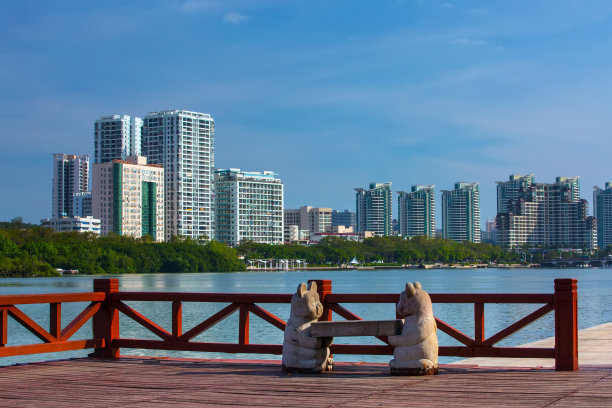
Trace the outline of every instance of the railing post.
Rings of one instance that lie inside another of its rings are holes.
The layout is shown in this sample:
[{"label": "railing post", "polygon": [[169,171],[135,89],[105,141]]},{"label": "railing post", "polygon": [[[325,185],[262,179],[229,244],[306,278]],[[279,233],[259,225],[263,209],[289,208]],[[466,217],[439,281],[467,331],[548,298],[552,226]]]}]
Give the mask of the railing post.
[{"label": "railing post", "polygon": [[573,371],[578,370],[578,333],[577,310],[577,281],[574,279],[555,279],[554,305],[555,309],[555,366],[557,371]]},{"label": "railing post", "polygon": [[484,307],[484,303],[475,303],[474,306],[475,328],[475,340],[476,346],[481,346],[484,341],[485,337],[485,330]]},{"label": "railing post", "polygon": [[93,317],[93,335],[94,339],[104,339],[104,347],[95,349],[92,356],[106,358],[115,358],[119,356],[119,349],[116,347],[112,347],[113,340],[119,338],[119,313],[112,303],[112,294],[118,291],[119,283],[118,279],[94,279],[94,292],[103,292],[107,295],[99,311]]},{"label": "railing post", "polygon": [[7,308],[3,307],[4,308],[0,308],[0,347],[2,347],[6,346],[8,337],[7,325],[8,321],[8,312]]},{"label": "railing post", "polygon": [[309,280],[308,283],[313,282],[317,283],[317,291],[319,295],[320,301],[323,305],[323,313],[319,320],[320,321],[332,321],[332,313],[328,306],[326,299],[327,295],[332,293],[332,280]]},{"label": "railing post", "polygon": [[61,340],[61,335],[62,331],[61,326],[61,303],[50,303],[50,329],[49,333],[54,337],[59,340]]},{"label": "railing post", "polygon": [[239,345],[249,345],[249,311],[246,304],[241,304],[239,310]]},{"label": "railing post", "polygon": [[179,338],[182,334],[182,302],[178,301],[172,301],[172,335],[175,340]]}]

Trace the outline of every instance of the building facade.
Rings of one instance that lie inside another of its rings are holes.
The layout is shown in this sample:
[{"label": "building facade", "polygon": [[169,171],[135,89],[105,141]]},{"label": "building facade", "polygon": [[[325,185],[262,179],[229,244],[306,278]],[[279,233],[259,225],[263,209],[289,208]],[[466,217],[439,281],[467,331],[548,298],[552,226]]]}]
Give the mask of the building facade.
[{"label": "building facade", "polygon": [[597,247],[596,222],[594,218],[588,216],[588,201],[580,199],[580,186],[578,177],[557,177],[555,183],[535,183],[532,176],[525,176],[531,179],[517,187],[510,197],[499,197],[507,189],[499,188],[506,183],[516,183],[516,178],[511,177],[508,182],[498,182],[498,201],[506,201],[506,207],[499,210],[496,218],[497,240],[499,245],[508,248],[514,248],[523,246],[551,248],[585,249],[592,250]]},{"label": "building facade", "polygon": [[72,217],[80,214],[74,214],[74,198],[76,194],[87,192],[89,188],[88,180],[89,174],[89,155],[77,155],[53,154],[52,200],[52,218]]},{"label": "building facade", "polygon": [[356,213],[348,210],[341,211],[333,210],[331,216],[331,226],[340,226],[351,227],[356,228]]},{"label": "building facade", "polygon": [[595,185],[593,195],[593,213],[596,219],[597,225],[597,231],[598,247],[604,249],[611,245],[612,245],[612,182],[606,182],[604,190],[596,186]]},{"label": "building facade", "polygon": [[137,156],[141,155],[141,139],[142,119],[138,117],[131,117],[128,115],[112,115],[100,117],[94,124],[94,163],[105,163],[114,160],[125,160],[131,156]]},{"label": "building facade", "polygon": [[167,110],[158,112],[152,112],[143,119],[142,140],[142,150],[149,163],[163,165],[165,173],[165,229],[166,239],[178,235],[198,239],[211,239],[214,235],[213,190],[214,150],[214,119],[208,114],[179,110]]},{"label": "building facade", "polygon": [[398,209],[399,235],[407,237],[420,236],[435,237],[436,230],[435,213],[435,200],[434,185],[413,185],[410,192],[398,191]]},{"label": "building facade", "polygon": [[277,174],[271,171],[257,172],[244,172],[239,169],[223,169],[215,171],[215,239],[233,246],[237,246],[244,240],[262,243],[275,244],[283,244],[283,185]]},{"label": "building facade", "polygon": [[322,208],[307,206],[303,206],[298,209],[284,209],[284,221],[285,225],[298,225],[300,230],[307,230],[312,234],[322,232],[326,232],[331,226],[332,211],[331,208]]},{"label": "building facade", "polygon": [[41,226],[54,229],[59,232],[75,231],[80,232],[91,232],[99,235],[101,232],[101,223],[100,219],[93,218],[92,216],[83,217],[77,216],[75,217],[65,217],[46,219],[41,220]]},{"label": "building facade", "polygon": [[92,208],[92,195],[90,190],[86,192],[78,193],[74,194],[73,199],[73,214],[78,217],[85,217],[93,215]]},{"label": "building facade", "polygon": [[479,243],[481,231],[480,224],[480,214],[479,187],[478,183],[472,183],[456,182],[454,190],[442,190],[442,207],[443,237],[449,239],[460,242],[467,241]]},{"label": "building facade", "polygon": [[356,194],[356,216],[357,232],[371,231],[375,236],[388,236],[392,234],[392,203],[391,182],[384,183],[371,183],[369,189],[355,188]]},{"label": "building facade", "polygon": [[147,164],[147,158],[140,156],[126,158],[127,160],[115,160],[106,163],[94,164],[92,182],[92,205],[94,217],[99,218],[101,222],[101,233],[106,236],[110,233],[135,237],[149,236],[156,241],[164,241],[164,170],[161,165]]}]

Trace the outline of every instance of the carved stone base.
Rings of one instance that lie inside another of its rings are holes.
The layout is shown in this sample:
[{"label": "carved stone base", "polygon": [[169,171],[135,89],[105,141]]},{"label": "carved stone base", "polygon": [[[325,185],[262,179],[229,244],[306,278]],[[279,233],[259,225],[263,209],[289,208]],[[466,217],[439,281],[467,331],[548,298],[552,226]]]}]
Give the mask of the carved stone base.
[{"label": "carved stone base", "polygon": [[390,375],[401,376],[413,376],[436,375],[438,372],[438,366],[434,367],[428,368],[417,368],[419,367],[411,368],[390,368]]}]

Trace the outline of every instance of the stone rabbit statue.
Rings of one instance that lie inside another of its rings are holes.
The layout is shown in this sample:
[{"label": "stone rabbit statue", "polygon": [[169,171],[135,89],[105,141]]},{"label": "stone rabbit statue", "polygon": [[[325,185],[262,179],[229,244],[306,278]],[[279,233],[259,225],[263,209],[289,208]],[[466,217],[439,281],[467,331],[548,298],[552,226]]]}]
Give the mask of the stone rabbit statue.
[{"label": "stone rabbit statue", "polygon": [[285,327],[282,355],[283,371],[314,373],[319,373],[323,371],[332,371],[332,361],[329,348],[333,339],[312,337],[310,325],[318,319],[323,313],[323,306],[319,299],[316,282],[311,282],[308,288],[305,283],[301,283],[292,297],[290,316]]},{"label": "stone rabbit statue", "polygon": [[427,292],[423,290],[420,282],[406,283],[406,290],[401,293],[399,302],[397,306],[397,314],[405,319],[401,334],[388,337],[389,344],[395,347],[394,352],[394,358],[389,363],[392,375],[429,375],[436,374],[438,370],[438,351],[437,328],[433,313],[431,300]]}]

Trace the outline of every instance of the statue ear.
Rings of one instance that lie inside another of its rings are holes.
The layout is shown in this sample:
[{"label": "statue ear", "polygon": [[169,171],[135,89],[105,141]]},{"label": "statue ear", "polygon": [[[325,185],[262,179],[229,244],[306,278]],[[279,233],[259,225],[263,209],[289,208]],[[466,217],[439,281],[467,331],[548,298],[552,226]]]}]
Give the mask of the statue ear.
[{"label": "statue ear", "polygon": [[304,294],[307,290],[306,284],[305,283],[301,283],[300,285],[299,283],[297,290],[297,294],[301,297],[303,297]]},{"label": "statue ear", "polygon": [[420,290],[422,289],[422,285],[419,282],[415,281],[414,284],[414,286],[416,290]]},{"label": "statue ear", "polygon": [[308,290],[312,292],[317,292],[317,285],[315,281],[311,281],[309,286]]},{"label": "statue ear", "polygon": [[416,290],[412,283],[409,283],[409,281],[406,285],[406,294],[408,298],[414,296],[416,292]]}]

